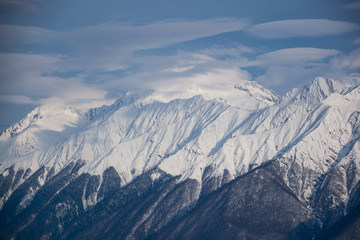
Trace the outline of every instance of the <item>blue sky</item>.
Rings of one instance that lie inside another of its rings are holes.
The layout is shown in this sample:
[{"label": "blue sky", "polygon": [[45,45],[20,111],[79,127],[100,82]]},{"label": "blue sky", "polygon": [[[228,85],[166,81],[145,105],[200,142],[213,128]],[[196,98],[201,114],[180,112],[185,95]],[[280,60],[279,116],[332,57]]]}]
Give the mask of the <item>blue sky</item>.
[{"label": "blue sky", "polygon": [[305,0],[301,1],[287,0],[262,1],[238,0],[135,0],[131,1],[115,0],[0,0],[0,110],[2,114],[0,121],[1,130],[25,116],[28,111],[39,104],[54,103],[64,103],[76,106],[98,106],[111,103],[123,91],[147,88],[153,89],[172,85],[176,82],[182,81],[187,84],[199,76],[210,85],[215,81],[222,81],[228,78],[235,78],[256,81],[281,95],[293,88],[301,86],[318,76],[329,77],[345,82],[360,78],[360,1],[349,0]]}]

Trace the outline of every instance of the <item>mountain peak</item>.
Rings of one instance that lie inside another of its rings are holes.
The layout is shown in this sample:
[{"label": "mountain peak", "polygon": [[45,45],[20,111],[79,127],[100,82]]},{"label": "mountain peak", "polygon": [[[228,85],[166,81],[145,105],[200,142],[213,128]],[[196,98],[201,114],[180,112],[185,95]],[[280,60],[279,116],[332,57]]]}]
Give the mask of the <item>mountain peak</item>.
[{"label": "mountain peak", "polygon": [[271,90],[267,89],[261,85],[254,81],[244,81],[242,82],[234,85],[234,88],[248,92],[250,95],[258,99],[268,103],[270,105],[277,102],[279,100],[279,96],[274,92]]},{"label": "mountain peak", "polygon": [[322,77],[318,77],[309,83],[310,84],[305,85],[303,89],[299,92],[298,99],[308,101],[314,101],[319,102],[325,99],[333,93],[337,92],[338,93],[342,92],[344,90],[345,86],[339,82],[331,79],[327,79]]},{"label": "mountain peak", "polygon": [[[142,93],[125,93],[114,104],[86,111],[62,106],[39,106],[24,119],[7,130],[7,135],[0,136],[0,178],[4,195],[0,195],[1,234],[16,221],[8,223],[6,219],[14,219],[20,224],[13,236],[29,236],[34,230],[47,239],[55,230],[60,234],[83,231],[84,221],[93,220],[96,231],[102,226],[111,226],[118,230],[129,225],[126,216],[131,216],[129,232],[144,226],[144,233],[148,234],[149,225],[160,232],[188,212],[192,208],[207,203],[210,198],[213,203],[206,209],[218,209],[213,216],[230,216],[221,212],[240,206],[235,214],[242,217],[246,212],[251,220],[256,213],[256,221],[263,216],[264,194],[274,201],[265,203],[270,215],[276,205],[283,210],[283,202],[290,202],[286,209],[292,210],[295,204],[302,207],[292,214],[287,210],[275,225],[293,221],[293,217],[301,212],[306,216],[284,230],[284,239],[292,228],[297,231],[300,222],[308,223],[311,218],[328,207],[328,199],[338,207],[352,204],[351,194],[356,197],[359,189],[359,132],[360,86],[348,87],[344,84],[318,77],[302,89],[293,91],[286,100],[277,104],[277,95],[254,82],[220,83],[213,87],[193,86],[185,90],[159,90]],[[218,208],[222,203],[217,196],[223,196],[231,204]],[[240,224],[238,238],[246,219],[240,221],[230,217]],[[262,237],[255,236],[262,239],[274,238],[274,235]],[[336,185],[332,185],[330,176],[334,176]],[[98,224],[97,219],[106,219],[105,223]],[[199,233],[203,234],[203,226],[198,225]],[[143,239],[140,234],[129,238]],[[208,224],[206,216],[201,222]],[[112,209],[120,213],[114,216]],[[343,214],[345,208],[338,208]],[[45,221],[43,216],[51,216]],[[193,222],[199,222],[197,216]],[[93,230],[89,236],[93,238]]]},{"label": "mountain peak", "polygon": [[267,89],[254,81],[239,80],[235,81],[220,81],[215,84],[208,84],[204,83],[200,84],[195,84],[185,87],[155,89],[149,96],[140,101],[144,104],[151,103],[155,101],[162,102],[169,102],[175,99],[188,99],[194,96],[198,95],[202,96],[205,100],[213,100],[225,103],[235,107],[254,109],[264,108],[277,102],[279,98],[273,91]]},{"label": "mountain peak", "polygon": [[29,113],[27,115],[24,119],[20,120],[19,122],[14,124],[4,131],[1,136],[2,138],[7,137],[14,137],[26,129],[32,124],[36,122],[38,119],[42,117],[40,114],[40,107],[37,107]]},{"label": "mountain peak", "polygon": [[301,88],[295,88],[288,92],[282,97],[281,102],[286,104],[290,101],[294,102],[298,102],[300,104],[306,103],[306,105],[315,106],[321,102],[326,99],[331,95],[335,93],[341,94],[345,94],[353,88],[355,84],[353,83],[347,83],[321,77],[317,77]]},{"label": "mountain peak", "polygon": [[13,137],[21,133],[29,128],[36,128],[40,130],[46,130],[60,132],[64,131],[66,127],[76,126],[82,113],[74,108],[66,106],[60,104],[56,105],[49,104],[51,105],[42,105],[37,107],[33,110],[23,119],[17,123],[8,128],[4,133],[5,136],[9,136]]}]

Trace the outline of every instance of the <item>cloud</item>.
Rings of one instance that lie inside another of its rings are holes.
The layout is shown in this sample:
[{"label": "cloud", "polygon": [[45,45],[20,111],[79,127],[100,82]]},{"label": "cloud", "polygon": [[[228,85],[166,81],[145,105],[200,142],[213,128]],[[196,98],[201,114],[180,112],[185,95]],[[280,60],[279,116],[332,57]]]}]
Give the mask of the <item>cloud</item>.
[{"label": "cloud", "polygon": [[187,66],[179,67],[175,67],[168,69],[162,70],[165,72],[170,72],[179,73],[188,71],[195,68],[195,66],[194,65],[191,65]]},{"label": "cloud", "polygon": [[7,25],[0,25],[0,32],[2,33],[0,37],[0,47],[5,47],[17,44],[40,44],[52,41],[60,37],[60,34],[55,31],[53,31],[38,27],[27,26]]},{"label": "cloud", "polygon": [[135,52],[141,50],[167,47],[173,44],[177,43],[215,35],[231,31],[236,31],[245,29],[247,25],[247,21],[240,19],[220,18],[222,19],[194,20],[196,21],[185,20],[156,22],[143,25],[126,22],[111,22],[85,27],[61,31],[54,31],[42,28],[35,27],[6,25],[0,25],[0,30],[5,33],[0,38],[0,46],[4,48],[12,47],[19,51],[23,45],[32,45],[32,49],[40,48],[45,44],[53,44],[51,50],[57,50],[61,53],[68,52],[67,60],[63,62],[65,68],[71,68],[77,70],[100,71],[114,71],[123,70],[132,65],[132,59]]},{"label": "cloud", "polygon": [[[150,82],[162,79],[170,79],[179,75],[183,76],[197,71],[202,72],[207,71],[202,67],[212,62],[212,58],[202,54],[197,54],[178,53],[173,56],[143,56],[134,53],[140,50],[165,47],[177,43],[215,35],[226,32],[244,29],[247,25],[246,21],[238,19],[212,19],[195,21],[185,20],[157,22],[148,24],[137,24],[125,22],[112,22],[91,26],[61,31],[55,31],[36,27],[1,25],[0,29],[7,34],[0,39],[0,46],[4,49],[10,47],[21,49],[23,45],[29,45],[33,49],[41,48],[46,44],[54,44],[62,54],[64,44],[75,50],[71,53],[66,55],[22,54],[0,54],[1,67],[0,72],[2,76],[0,94],[13,102],[39,102],[50,101],[83,102],[88,101],[99,102],[104,99],[108,100],[110,95],[116,97],[116,92],[125,89],[144,87],[150,88],[155,86]],[[26,98],[20,97],[15,101],[16,96],[26,96]],[[60,41],[63,45],[57,45]],[[194,70],[195,67],[200,69]]]},{"label": "cloud", "polygon": [[336,70],[339,72],[344,71],[356,71],[360,70],[360,48],[357,48],[349,54],[347,55],[343,55],[337,58],[333,58],[331,62],[332,67],[331,68],[333,71]]},{"label": "cloud", "polygon": [[356,39],[354,41],[355,46],[356,45],[360,45],[360,37]]},{"label": "cloud", "polygon": [[278,89],[278,93],[283,94],[290,90],[294,87],[299,87],[309,80],[315,78],[313,77],[321,76],[318,69],[310,69],[300,65],[298,66],[278,66],[272,65],[274,66],[269,66],[266,70],[264,74],[257,76],[254,80],[259,83],[271,89],[276,88]]},{"label": "cloud", "polygon": [[[138,66],[137,70],[131,74],[120,79],[114,78],[110,78],[105,81],[104,86],[109,92],[115,89],[138,88],[146,88],[150,89],[167,88],[171,87],[179,81],[183,82],[182,87],[188,87],[185,83],[194,80],[193,76],[205,75],[211,72],[215,69],[229,69],[238,67],[236,63],[230,64],[216,59],[200,52],[188,52],[180,51],[175,54],[164,56],[141,56],[133,57],[132,60],[133,64]],[[181,84],[177,86],[181,88]]]},{"label": "cloud", "polygon": [[1,81],[0,96],[0,101],[16,103],[26,103],[37,104],[46,102],[47,99],[52,99],[53,103],[55,98],[63,102],[74,104],[78,102],[86,100],[90,103],[103,102],[106,97],[107,92],[102,89],[98,89],[96,85],[86,83],[84,79],[80,77],[69,78],[65,78],[43,75],[49,71],[54,71],[63,69],[61,65],[63,60],[61,56],[48,56],[36,54],[0,54],[1,65],[0,74],[4,79],[12,79],[5,81]]},{"label": "cloud", "polygon": [[[120,22],[112,22],[91,26],[61,31],[54,31],[43,28],[5,25],[1,26],[11,36],[0,39],[0,46],[9,47],[28,45],[36,52],[36,44],[40,48],[48,44],[62,47],[66,45],[74,51],[64,55],[64,49],[58,48],[60,54],[0,54],[0,73],[2,77],[0,81],[0,100],[16,103],[43,103],[64,102],[71,105],[98,106],[110,102],[125,90],[172,88],[187,88],[197,85],[209,89],[229,81],[240,79],[251,80],[251,76],[248,72],[250,67],[261,70],[254,74],[256,80],[271,88],[285,89],[297,82],[303,82],[323,73],[339,59],[338,65],[347,69],[354,68],[357,58],[341,59],[342,53],[332,49],[306,48],[291,48],[278,50],[259,55],[255,49],[241,45],[228,47],[212,45],[212,47],[196,51],[174,50],[173,44],[216,35],[225,32],[242,30],[248,26],[246,21],[237,19],[211,19],[194,21],[185,20],[158,22],[147,24],[139,24]],[[161,54],[140,50],[151,50],[162,47]],[[354,62],[351,68],[350,61]]]},{"label": "cloud", "polygon": [[254,80],[269,88],[277,88],[281,95],[295,86],[301,86],[301,84],[314,78],[325,74],[329,66],[329,62],[333,58],[341,55],[341,52],[336,50],[330,49],[308,48],[289,48],[287,49],[282,49],[266,53],[258,56],[255,61],[249,62],[249,66],[256,66],[259,68],[265,69],[265,73],[254,78]]},{"label": "cloud", "polygon": [[270,22],[256,25],[247,30],[248,33],[254,36],[259,38],[270,39],[293,38],[298,37],[316,37],[342,34],[356,31],[360,29],[360,25],[352,23],[343,21],[339,21],[320,19],[300,19],[298,20],[286,20]]},{"label": "cloud", "polygon": [[18,95],[0,95],[0,100],[1,102],[5,102],[19,104],[36,104],[36,102],[32,99],[26,96]]},{"label": "cloud", "polygon": [[288,49],[283,49],[274,51],[261,55],[257,57],[258,60],[257,64],[262,66],[277,65],[285,65],[304,64],[320,62],[330,57],[338,55],[342,52],[332,49],[307,48],[290,48]]},{"label": "cloud", "polygon": [[357,1],[344,5],[344,8],[352,10],[356,10],[360,9],[360,1]]},{"label": "cloud", "polygon": [[[64,37],[73,43],[80,47],[96,46],[107,47],[109,50],[113,45],[118,48],[135,49],[149,49],[162,47],[171,44],[179,42],[188,41],[202,37],[211,36],[226,32],[237,31],[244,29],[247,25],[246,21],[239,19],[225,19],[216,19],[189,21],[184,20],[178,21],[157,22],[144,25],[132,25],[127,23],[113,22],[71,30],[64,33]],[[83,41],[90,38],[93,41]]]},{"label": "cloud", "polygon": [[96,52],[104,52],[124,50],[128,50],[150,49],[163,47],[171,44],[219,34],[227,32],[243,30],[248,24],[244,19],[223,18],[218,19],[198,20],[191,21],[186,20],[155,22],[143,25],[126,22],[118,22],[114,21],[96,25],[60,31],[55,31],[37,27],[30,26],[0,25],[0,30],[5,34],[0,40],[1,45],[10,44],[31,44],[36,43],[40,44],[51,41],[61,41],[66,42],[70,45],[75,46],[80,50]]},{"label": "cloud", "polygon": [[254,80],[269,88],[276,88],[282,94],[294,87],[299,87],[311,79],[320,76],[336,79],[340,81],[346,79],[355,74],[360,70],[360,48],[353,51],[349,54],[345,54],[337,50],[309,48],[296,48],[294,49],[286,49],[269,52],[258,57],[253,66],[265,69],[264,73],[254,78]]},{"label": "cloud", "polygon": [[75,106],[92,107],[108,104],[120,93],[127,90],[144,89],[174,89],[178,90],[195,86],[209,87],[229,81],[235,81],[235,79],[250,79],[249,73],[240,70],[238,61],[219,60],[220,56],[230,54],[234,57],[244,51],[243,47],[238,48],[220,49],[213,48],[195,52],[179,51],[175,54],[163,56],[141,55],[131,57],[131,65],[137,66],[136,70],[124,75],[119,75],[118,71],[126,71],[121,65],[117,67],[112,61],[114,72],[106,72],[109,68],[103,69],[105,72],[87,70],[73,73],[63,72],[70,69],[68,59],[60,55],[18,54],[0,54],[0,58],[4,63],[0,69],[0,74],[13,81],[4,81],[0,89],[0,101],[16,103],[33,103],[37,104],[61,102]]},{"label": "cloud", "polygon": [[41,0],[1,0],[0,3],[0,14],[8,15],[21,12],[25,12],[25,13],[29,12],[33,12],[37,10],[38,10],[36,3],[41,2]]}]

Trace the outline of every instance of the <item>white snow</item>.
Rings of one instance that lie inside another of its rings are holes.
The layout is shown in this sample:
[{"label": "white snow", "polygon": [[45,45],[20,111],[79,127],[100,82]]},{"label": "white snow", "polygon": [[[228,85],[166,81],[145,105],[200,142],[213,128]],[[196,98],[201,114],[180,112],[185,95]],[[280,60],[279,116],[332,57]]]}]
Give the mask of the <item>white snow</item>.
[{"label": "white snow", "polygon": [[3,177],[5,177],[9,175],[9,171],[7,168],[2,174]]},{"label": "white snow", "polygon": [[161,176],[162,175],[158,172],[153,172],[150,176],[153,181],[154,181],[160,178]]},{"label": "white snow", "polygon": [[[223,174],[226,169],[233,178],[248,171],[251,165],[257,166],[276,157],[282,156],[289,159],[295,156],[302,166],[318,172],[326,172],[330,166],[327,159],[336,159],[343,146],[352,139],[352,128],[348,121],[349,117],[356,111],[360,111],[360,87],[350,87],[328,79],[318,78],[302,89],[295,89],[280,100],[276,94],[253,82],[245,81],[231,82],[211,88],[202,86],[196,86],[183,90],[170,89],[147,92],[125,94],[112,105],[86,111],[63,106],[40,106],[33,111],[23,120],[9,128],[0,138],[0,172],[14,164],[16,168],[31,168],[33,172],[42,166],[49,168],[54,167],[57,172],[72,161],[83,160],[87,163],[80,171],[101,175],[106,168],[113,166],[118,172],[125,185],[140,174],[157,167],[171,175],[182,175],[182,179],[192,178],[200,181],[205,168],[210,165],[215,166],[214,176]],[[83,199],[85,206],[93,204],[93,199]],[[352,153],[360,160],[359,151],[353,148]],[[157,179],[160,175],[154,172],[150,178]],[[306,195],[310,194],[309,189],[305,189]]]}]

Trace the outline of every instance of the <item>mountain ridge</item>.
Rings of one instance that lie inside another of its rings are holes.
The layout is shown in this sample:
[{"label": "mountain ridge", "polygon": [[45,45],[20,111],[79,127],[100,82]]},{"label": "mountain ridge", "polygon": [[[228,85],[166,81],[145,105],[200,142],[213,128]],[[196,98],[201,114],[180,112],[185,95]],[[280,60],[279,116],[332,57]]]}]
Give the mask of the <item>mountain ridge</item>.
[{"label": "mountain ridge", "polygon": [[[185,230],[181,219],[191,219],[192,214],[201,214],[199,208],[215,216],[223,213],[211,211],[212,204],[207,198],[219,203],[219,209],[228,209],[238,199],[253,199],[254,203],[242,200],[237,211],[246,212],[243,217],[234,213],[224,216],[223,223],[230,224],[233,220],[236,227],[224,227],[224,233],[234,237],[240,234],[245,240],[260,237],[249,227],[240,227],[250,220],[252,210],[257,217],[259,204],[266,199],[266,207],[281,199],[292,202],[296,198],[296,211],[291,213],[295,220],[284,228],[267,235],[265,229],[262,236],[280,239],[298,234],[310,229],[313,237],[320,232],[329,228],[357,206],[356,187],[360,180],[360,120],[360,87],[322,78],[317,78],[301,89],[294,90],[281,98],[257,84],[249,82],[227,86],[231,91],[227,97],[199,96],[199,89],[172,95],[172,91],[166,92],[126,93],[112,105],[84,111],[62,106],[37,108],[18,124],[13,125],[0,136],[0,152],[2,156],[0,168],[0,205],[2,215],[16,227],[5,236],[22,236],[39,224],[44,217],[51,225],[46,225],[58,234],[53,239],[62,239],[71,236],[86,236],[108,220],[109,214],[117,217],[113,224],[120,224],[124,229],[120,234],[114,225],[108,238],[143,238],[154,236],[161,238],[163,231],[172,234],[179,231],[180,236],[197,236],[197,232]],[[291,212],[290,204],[278,213],[279,221],[288,221],[285,212]],[[32,212],[36,218],[24,217],[29,222],[23,225],[15,220]],[[43,237],[52,238],[47,227],[42,228]],[[68,196],[66,201],[59,197],[70,191],[77,197]],[[139,197],[139,209],[127,201],[137,201],[135,196]],[[44,193],[51,198],[35,202]],[[130,204],[134,209],[127,208],[125,204]],[[230,191],[230,197],[222,196]],[[128,224],[122,219],[130,219]],[[202,223],[193,227],[203,227]]]}]

